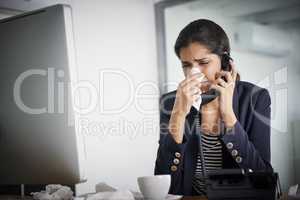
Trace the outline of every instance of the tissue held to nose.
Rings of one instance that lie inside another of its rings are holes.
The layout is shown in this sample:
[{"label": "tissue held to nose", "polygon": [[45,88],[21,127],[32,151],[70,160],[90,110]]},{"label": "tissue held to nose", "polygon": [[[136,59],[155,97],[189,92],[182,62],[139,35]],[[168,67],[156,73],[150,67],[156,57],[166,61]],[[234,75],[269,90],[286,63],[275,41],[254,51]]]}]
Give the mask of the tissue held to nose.
[{"label": "tissue held to nose", "polygon": [[[204,81],[202,80],[205,79],[205,75],[203,74],[199,68],[195,68],[195,67],[191,69],[190,75],[196,74],[197,73],[201,73],[201,77],[197,79],[200,81],[198,82],[200,82]],[[200,89],[200,93],[199,93],[197,98],[196,99],[193,104],[193,108],[194,106],[198,111],[199,109],[202,101],[201,94],[202,92],[200,88],[199,89]],[[195,93],[198,90],[198,89],[195,89]]]},{"label": "tissue held to nose", "polygon": [[199,73],[201,74],[201,77],[197,79],[201,82],[207,82],[208,80],[204,74],[205,73],[202,73],[200,69],[196,67],[193,67],[190,72],[190,75],[193,75]]},{"label": "tissue held to nose", "polygon": [[202,77],[198,78],[199,83],[200,82],[201,82],[201,86],[200,90],[201,89],[200,93],[205,92],[208,90],[209,90],[211,84],[205,75],[199,68],[195,67],[193,67],[190,72],[189,75],[190,76],[198,73],[202,75],[200,76]]}]

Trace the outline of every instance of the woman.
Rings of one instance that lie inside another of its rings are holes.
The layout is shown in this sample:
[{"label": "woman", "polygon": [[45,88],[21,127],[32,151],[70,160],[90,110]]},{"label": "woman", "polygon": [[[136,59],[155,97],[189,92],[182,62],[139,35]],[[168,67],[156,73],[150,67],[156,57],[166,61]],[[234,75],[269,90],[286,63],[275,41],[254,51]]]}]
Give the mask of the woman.
[{"label": "woman", "polygon": [[[184,195],[206,195],[205,181],[202,175],[202,167],[204,172],[226,168],[239,168],[252,171],[265,170],[272,170],[270,163],[270,97],[268,91],[253,84],[239,80],[239,76],[230,57],[230,47],[228,37],[222,28],[211,20],[200,19],[190,23],[180,32],[175,45],[175,52],[181,61],[185,78],[179,85],[177,90],[163,95],[160,100],[160,138],[155,169],[155,174],[171,174],[171,182],[170,193]],[[201,93],[204,93],[211,89],[218,91],[219,96],[208,103],[200,107],[200,113],[193,105]],[[202,154],[200,150],[199,141],[202,142]],[[202,73],[192,73],[196,69]],[[203,82],[203,74],[207,81]],[[201,133],[201,140],[199,135],[198,129]],[[201,163],[201,157],[205,159]]]}]

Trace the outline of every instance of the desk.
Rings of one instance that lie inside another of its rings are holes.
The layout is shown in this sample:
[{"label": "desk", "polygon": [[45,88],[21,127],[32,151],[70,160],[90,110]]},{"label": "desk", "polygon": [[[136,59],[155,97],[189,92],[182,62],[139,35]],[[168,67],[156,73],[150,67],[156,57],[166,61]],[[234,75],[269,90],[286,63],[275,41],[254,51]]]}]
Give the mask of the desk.
[{"label": "desk", "polygon": [[203,196],[192,196],[188,197],[183,197],[182,200],[208,200],[207,197]]},{"label": "desk", "polygon": [[[192,196],[188,197],[184,197],[180,200],[208,200],[207,197],[203,196]],[[288,199],[287,194],[288,193],[283,193],[282,198],[281,196],[280,200],[287,200]]]},{"label": "desk", "polygon": [[[29,200],[33,200],[32,197],[28,197],[28,196],[23,199],[20,198],[22,197],[18,196],[7,196],[1,195],[0,198],[0,200]],[[180,200],[209,200],[206,197],[202,196],[195,196],[191,197],[184,197]]]},{"label": "desk", "polygon": [[[184,197],[180,200],[209,200],[204,196],[185,196],[187,197]],[[21,200],[21,199],[20,196],[8,196],[0,195],[0,200]],[[287,195],[288,194],[284,193],[281,199],[282,200],[287,200]],[[33,200],[32,197],[28,197],[28,196],[23,199],[22,200]]]}]

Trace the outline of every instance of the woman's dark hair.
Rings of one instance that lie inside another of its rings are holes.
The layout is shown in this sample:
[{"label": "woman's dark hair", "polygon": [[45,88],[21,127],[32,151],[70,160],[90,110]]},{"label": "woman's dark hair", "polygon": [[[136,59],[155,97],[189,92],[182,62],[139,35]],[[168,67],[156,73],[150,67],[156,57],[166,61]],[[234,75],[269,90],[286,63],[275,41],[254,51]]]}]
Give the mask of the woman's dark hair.
[{"label": "woman's dark hair", "polygon": [[[175,44],[175,52],[178,58],[180,58],[180,50],[185,47],[194,42],[197,42],[209,49],[213,53],[217,54],[220,58],[222,60],[224,53],[230,57],[230,45],[228,37],[223,28],[214,22],[206,19],[199,19],[190,23],[186,26],[183,29],[179,34]],[[231,70],[231,66],[229,66],[229,70]],[[239,80],[239,74],[238,77]]]},{"label": "woman's dark hair", "polygon": [[205,19],[199,19],[197,20],[192,22],[186,26],[184,28],[180,33],[176,41],[175,46],[175,52],[178,57],[180,57],[180,52],[181,48],[186,47],[190,44],[194,42],[198,42],[207,47],[211,52],[216,54],[220,56],[226,51],[229,55],[230,53],[230,47],[229,40],[225,32],[219,25],[212,21]]}]

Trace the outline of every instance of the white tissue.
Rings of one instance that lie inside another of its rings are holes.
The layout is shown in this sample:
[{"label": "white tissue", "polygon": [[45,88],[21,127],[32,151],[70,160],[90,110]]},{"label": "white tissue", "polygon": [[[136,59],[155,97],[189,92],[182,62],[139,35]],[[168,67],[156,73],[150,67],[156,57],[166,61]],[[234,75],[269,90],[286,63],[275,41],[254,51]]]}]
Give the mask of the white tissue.
[{"label": "white tissue", "polygon": [[118,191],[108,192],[101,192],[91,195],[88,196],[87,200],[135,200],[135,198],[132,193],[128,190],[116,190]]},{"label": "white tissue", "polygon": [[[206,80],[207,80],[204,75],[199,68],[197,68],[195,67],[191,69],[190,75],[196,74],[197,73],[201,73],[202,75],[198,80],[201,82],[203,82],[204,78],[206,82]],[[199,111],[201,103],[202,103],[201,92],[200,92],[199,96],[194,102],[192,106]]]},{"label": "white tissue", "polygon": [[288,191],[288,196],[297,196],[298,188],[299,185],[297,184],[292,186],[291,186]]},{"label": "white tissue", "polygon": [[103,192],[112,192],[117,191],[117,189],[113,187],[110,187],[112,186],[105,184],[107,183],[101,182],[97,184],[96,185],[95,187],[96,193]]},{"label": "white tissue", "polygon": [[52,198],[52,196],[48,193],[46,191],[42,191],[40,192],[30,193],[33,195],[33,199],[38,200],[51,200]]},{"label": "white tissue", "polygon": [[47,185],[45,188],[47,193],[51,194],[55,192],[64,187],[64,186],[57,184],[50,184],[52,185]]},{"label": "white tissue", "polygon": [[46,191],[31,193],[33,195],[33,199],[38,200],[71,200],[73,197],[73,193],[71,189],[69,187],[60,185],[47,185],[46,187]]},{"label": "white tissue", "polygon": [[195,102],[194,100],[194,103],[192,105],[198,112],[199,110],[202,102],[202,98],[200,95]]}]

